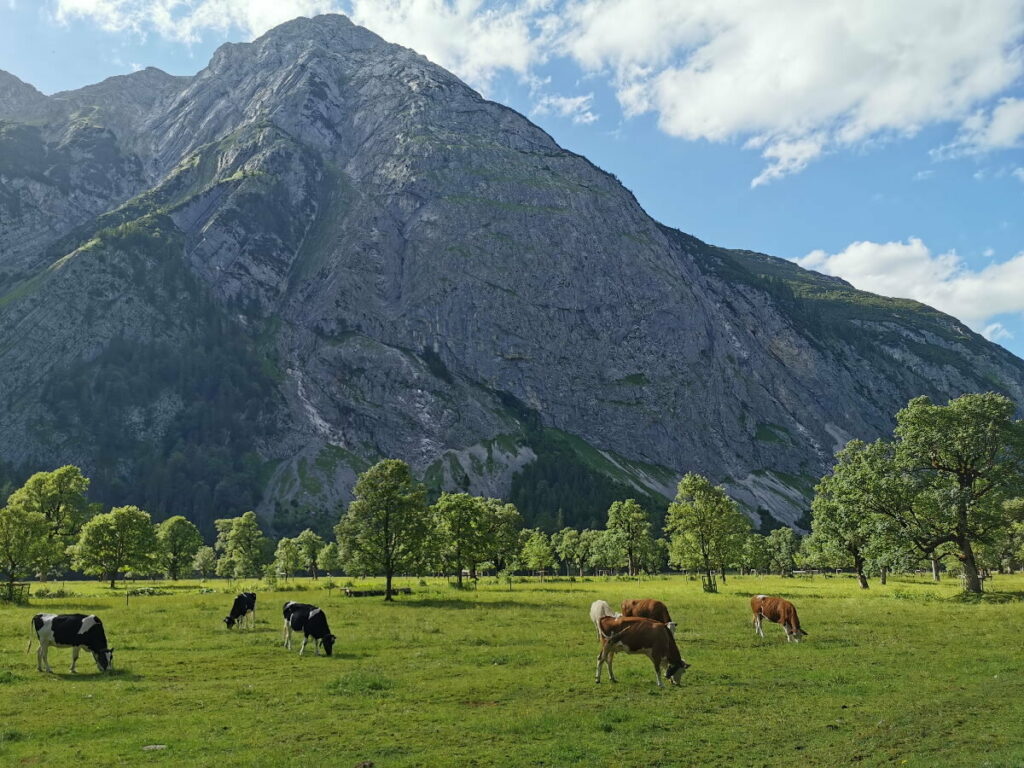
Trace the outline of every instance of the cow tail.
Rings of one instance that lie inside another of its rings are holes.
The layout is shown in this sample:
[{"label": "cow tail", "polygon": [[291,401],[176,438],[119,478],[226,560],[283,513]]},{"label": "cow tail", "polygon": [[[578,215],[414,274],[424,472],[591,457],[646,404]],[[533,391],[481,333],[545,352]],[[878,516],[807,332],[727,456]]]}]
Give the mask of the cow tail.
[{"label": "cow tail", "polygon": [[36,639],[36,634],[34,620],[33,618],[30,622],[30,637],[26,649],[25,653],[28,653],[31,649],[33,641]]}]

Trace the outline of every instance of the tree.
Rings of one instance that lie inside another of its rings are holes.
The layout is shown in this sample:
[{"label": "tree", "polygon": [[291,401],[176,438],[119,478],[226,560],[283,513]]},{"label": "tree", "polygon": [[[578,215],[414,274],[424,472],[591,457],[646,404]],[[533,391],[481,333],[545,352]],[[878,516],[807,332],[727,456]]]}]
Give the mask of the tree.
[{"label": "tree", "polygon": [[8,507],[41,514],[47,519],[49,537],[52,546],[46,548],[45,555],[50,561],[38,564],[44,569],[65,562],[65,550],[77,537],[84,522],[98,511],[99,506],[90,504],[85,495],[90,483],[77,466],[67,465],[57,469],[33,474],[22,487],[12,493],[7,502]]},{"label": "tree", "polygon": [[217,556],[213,547],[203,546],[197,550],[192,562],[192,569],[200,573],[202,580],[205,581],[208,576],[215,571],[217,564]]},{"label": "tree", "polygon": [[266,552],[269,541],[262,531],[254,512],[250,511],[239,517],[215,520],[215,527],[218,532],[215,548],[221,555],[218,565],[218,575],[234,576],[240,578],[255,578],[261,576],[263,564],[267,561]]},{"label": "tree", "polygon": [[708,584],[712,583],[712,573],[716,568],[724,572],[725,566],[741,554],[744,536],[750,531],[749,522],[732,499],[728,497],[722,487],[713,486],[707,478],[695,473],[688,473],[680,480],[675,500],[668,508],[665,529],[669,536],[670,562],[680,568],[698,568],[705,573]]},{"label": "tree", "polygon": [[197,527],[188,520],[182,516],[174,516],[157,525],[157,539],[159,544],[162,563],[165,572],[171,579],[176,580],[185,572],[203,543],[202,537]]},{"label": "tree", "polygon": [[650,533],[651,524],[647,513],[635,499],[613,502],[608,511],[606,529],[614,534],[619,540],[626,557],[628,575],[634,575],[642,553],[648,552],[651,548],[653,540]]},{"label": "tree", "polygon": [[464,568],[469,569],[474,578],[477,564],[486,559],[487,507],[484,500],[465,493],[442,493],[438,500],[431,508],[440,551],[441,562],[455,570],[459,589],[463,586],[462,572]]},{"label": "tree", "polygon": [[769,567],[778,571],[779,575],[784,576],[795,568],[795,559],[800,549],[800,538],[791,528],[783,527],[771,531],[765,539],[765,545],[769,561]]},{"label": "tree", "polygon": [[13,595],[13,583],[19,578],[30,576],[39,566],[41,562],[46,562],[50,556],[49,523],[43,514],[20,507],[8,507],[0,509],[0,574],[4,575],[8,584],[6,595]]},{"label": "tree", "polygon": [[584,560],[581,533],[575,529],[566,527],[551,537],[552,544],[559,559],[565,563],[567,576],[570,566],[578,567],[580,578],[583,574]]},{"label": "tree", "polygon": [[582,576],[586,567],[594,567],[595,555],[600,546],[600,542],[603,531],[592,529],[584,529],[580,534],[578,555],[579,559],[580,575]]},{"label": "tree", "polygon": [[968,592],[980,593],[982,589],[973,544],[986,541],[1011,523],[1003,504],[1024,492],[1024,421],[1014,419],[1015,405],[1009,398],[995,393],[962,395],[943,406],[935,405],[925,396],[913,399],[896,416],[896,461],[901,469],[926,481],[929,504],[924,509],[939,537],[955,545]]},{"label": "tree", "polygon": [[94,517],[83,526],[78,542],[73,548],[73,567],[87,574],[103,576],[109,579],[111,589],[115,586],[117,574],[124,571],[147,572],[160,551],[156,533],[149,514],[135,506],[122,506]]},{"label": "tree", "polygon": [[767,548],[766,537],[755,532],[750,532],[743,537],[739,558],[741,570],[747,573],[754,571],[762,572],[770,569],[770,559]]},{"label": "tree", "polygon": [[621,540],[614,532],[606,530],[599,531],[593,531],[593,535],[589,537],[590,551],[589,562],[592,568],[599,570],[619,570],[625,562],[626,556]]},{"label": "tree", "polygon": [[392,601],[392,581],[395,574],[421,567],[430,531],[425,488],[414,480],[409,466],[401,460],[387,459],[379,462],[358,477],[354,490],[354,499],[335,529],[345,566],[349,573],[383,573],[386,580],[385,600]]},{"label": "tree", "polygon": [[317,556],[317,568],[331,576],[332,572],[340,569],[340,557],[338,545],[334,542],[328,542],[320,551]]},{"label": "tree", "polygon": [[317,579],[318,555],[325,545],[324,539],[312,530],[308,528],[301,532],[295,537],[294,541],[299,551],[301,567],[312,575],[313,579]]},{"label": "tree", "polygon": [[283,574],[286,579],[294,574],[302,565],[302,554],[298,545],[295,539],[281,538],[277,545],[274,557],[274,567],[276,571]]},{"label": "tree", "polygon": [[523,521],[515,505],[495,498],[487,498],[483,500],[485,510],[482,539],[484,543],[484,560],[489,560],[496,571],[506,570],[518,557],[521,550],[520,541],[520,533],[523,528]]},{"label": "tree", "polygon": [[544,571],[552,567],[555,563],[555,557],[548,536],[539,530],[533,530],[526,541],[522,551],[522,561],[529,570],[540,572],[542,582]]},{"label": "tree", "polygon": [[878,538],[878,520],[872,512],[873,504],[879,500],[870,498],[870,494],[877,491],[877,481],[864,477],[865,471],[870,471],[870,449],[864,442],[854,440],[836,454],[837,462],[831,474],[823,478],[815,488],[815,496],[812,502],[812,533],[807,546],[817,547],[822,557],[837,565],[836,556],[848,559],[853,564],[861,589],[869,587],[864,568],[872,545]]}]

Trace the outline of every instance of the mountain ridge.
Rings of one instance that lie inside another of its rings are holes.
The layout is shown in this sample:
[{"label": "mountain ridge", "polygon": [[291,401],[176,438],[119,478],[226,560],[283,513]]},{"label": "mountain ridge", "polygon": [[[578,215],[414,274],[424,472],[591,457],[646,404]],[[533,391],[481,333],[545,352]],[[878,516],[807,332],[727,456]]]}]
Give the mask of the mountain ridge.
[{"label": "mountain ridge", "polygon": [[[812,485],[845,439],[886,434],[896,410],[917,393],[940,399],[979,389],[997,389],[1024,403],[1024,363],[931,307],[859,292],[847,283],[760,253],[719,248],[653,221],[615,177],[559,145],[528,118],[484,98],[429,60],[336,16],[290,21],[250,43],[221,45],[206,68],[190,78],[149,70],[39,99],[0,77],[0,223],[0,344],[1,459],[17,467],[74,460],[95,474],[100,495],[134,492],[160,516],[184,511],[208,527],[212,516],[253,506],[284,530],[307,519],[319,525],[349,493],[357,472],[378,456],[405,457],[433,486],[512,496],[542,525],[601,524],[607,498],[631,491],[659,507],[683,471],[700,471],[725,484],[757,522],[800,524]],[[128,406],[91,414],[81,394],[89,388]],[[4,105],[15,90],[29,116],[13,122]],[[135,382],[124,394],[106,391],[111,378]],[[174,498],[178,486],[190,489],[188,502]]]}]

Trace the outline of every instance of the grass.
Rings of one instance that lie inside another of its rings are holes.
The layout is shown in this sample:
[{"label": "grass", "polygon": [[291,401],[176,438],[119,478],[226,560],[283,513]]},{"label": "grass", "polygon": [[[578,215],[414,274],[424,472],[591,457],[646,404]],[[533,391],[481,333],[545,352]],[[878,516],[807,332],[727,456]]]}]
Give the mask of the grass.
[{"label": "grass", "polygon": [[[291,581],[292,591],[261,592],[255,631],[227,631],[221,622],[234,593],[252,584],[210,581],[219,594],[199,594],[200,583],[160,584],[170,595],[129,597],[91,582],[67,585],[81,597],[36,600],[28,607],[0,606],[0,765],[351,766],[370,761],[374,766],[1018,766],[1024,763],[1021,633],[1024,629],[1024,576],[999,576],[990,584],[997,591],[978,603],[956,600],[957,585],[902,578],[862,593],[851,578],[730,578],[719,595],[705,595],[697,582],[678,576],[643,581],[604,579],[516,583],[513,590],[484,582],[476,592],[459,592],[434,579],[410,596],[390,605],[377,598],[349,599],[304,580]],[[680,688],[656,689],[648,659],[620,655],[615,666],[620,683],[592,683],[597,644],[587,613],[591,600],[649,596],[665,599],[679,625],[678,640],[684,658],[692,664]],[[116,674],[99,675],[87,654],[72,677],[69,649],[50,649],[51,675],[36,673],[34,655],[24,653],[30,615],[39,612],[99,612],[115,651]],[[301,657],[280,646],[280,605],[291,598],[323,606],[338,640],[333,658]],[[764,640],[752,635],[747,597],[761,591],[792,598],[810,637],[799,645],[785,643],[780,627],[769,625]]]}]

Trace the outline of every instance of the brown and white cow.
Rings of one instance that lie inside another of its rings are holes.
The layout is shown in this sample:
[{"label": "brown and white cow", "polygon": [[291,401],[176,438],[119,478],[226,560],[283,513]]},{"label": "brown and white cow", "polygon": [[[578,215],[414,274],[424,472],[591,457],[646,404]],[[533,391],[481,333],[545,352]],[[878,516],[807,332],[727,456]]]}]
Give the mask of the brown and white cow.
[{"label": "brown and white cow", "polygon": [[601,647],[597,662],[595,682],[600,683],[602,665],[607,664],[609,677],[612,682],[617,682],[613,670],[614,654],[621,651],[632,654],[646,654],[651,660],[655,669],[657,685],[662,688],[662,666],[667,666],[665,674],[672,684],[679,685],[682,674],[690,665],[682,659],[674,638],[666,624],[648,618],[603,616],[598,621],[601,637]]},{"label": "brown and white cow", "polygon": [[677,624],[672,621],[666,605],[661,601],[654,599],[625,599],[621,605],[621,615],[629,617],[645,617],[666,624],[674,636]]},{"label": "brown and white cow", "polygon": [[763,637],[762,621],[766,619],[781,625],[786,633],[787,641],[799,642],[801,637],[808,634],[801,628],[799,618],[796,610],[792,603],[782,598],[763,595],[757,595],[751,598],[751,607],[755,632]]}]

